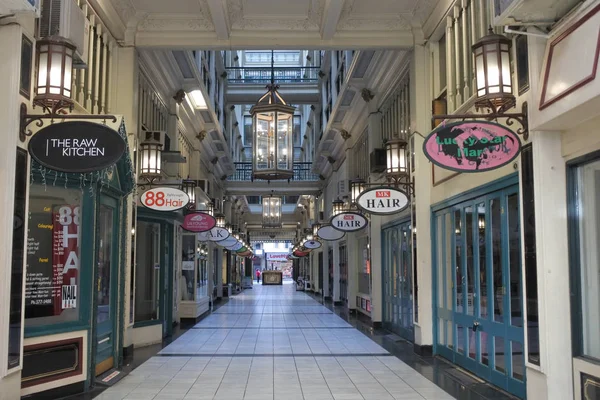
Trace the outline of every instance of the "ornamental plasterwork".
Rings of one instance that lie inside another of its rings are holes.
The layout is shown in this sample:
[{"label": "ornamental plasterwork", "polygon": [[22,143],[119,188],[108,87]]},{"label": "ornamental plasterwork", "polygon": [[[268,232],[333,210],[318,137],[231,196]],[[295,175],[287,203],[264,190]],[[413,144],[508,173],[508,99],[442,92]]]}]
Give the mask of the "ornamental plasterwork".
[{"label": "ornamental plasterwork", "polygon": [[310,0],[308,14],[306,18],[284,18],[244,18],[244,0],[227,0],[227,6],[229,17],[229,21],[231,21],[231,28],[235,30],[264,30],[319,31],[325,4],[325,0]]},{"label": "ornamental plasterwork", "polygon": [[[337,27],[338,31],[349,30],[369,30],[373,31],[390,30],[411,30],[412,10],[407,10],[407,14],[393,14],[395,13],[376,15],[370,15],[364,16],[357,13],[353,15],[353,7],[356,0],[349,0],[344,3]],[[430,0],[418,0],[426,2]]]},{"label": "ornamental plasterwork", "polygon": [[199,15],[190,15],[190,16],[178,14],[171,15],[157,14],[149,14],[138,26],[138,31],[214,31],[214,27],[213,22]]},{"label": "ornamental plasterwork", "polygon": [[130,19],[134,17],[136,13],[136,11],[132,4],[130,0],[112,0],[113,7],[114,7],[117,13],[120,17],[124,24],[127,25]]}]

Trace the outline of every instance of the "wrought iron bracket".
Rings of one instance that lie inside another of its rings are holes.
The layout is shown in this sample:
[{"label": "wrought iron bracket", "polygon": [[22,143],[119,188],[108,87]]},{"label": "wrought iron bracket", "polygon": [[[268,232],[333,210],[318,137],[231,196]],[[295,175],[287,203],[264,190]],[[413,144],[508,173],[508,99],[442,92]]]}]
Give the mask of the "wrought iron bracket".
[{"label": "wrought iron bracket", "polygon": [[34,122],[38,128],[44,127],[44,120],[50,120],[50,123],[54,123],[54,120],[87,119],[85,120],[101,120],[105,123],[109,121],[113,123],[117,121],[117,117],[113,115],[84,115],[62,114],[60,110],[56,111],[52,111],[48,114],[27,114],[28,109],[26,104],[22,103],[20,107],[20,119],[19,138],[21,142],[25,142],[27,138],[33,135],[33,131],[27,127]]},{"label": "wrought iron bracket", "polygon": [[506,125],[510,127],[514,124],[515,121],[521,125],[521,128],[517,129],[516,133],[523,136],[526,141],[529,137],[528,124],[528,107],[527,102],[523,102],[521,109],[521,113],[507,113],[490,103],[480,107],[476,107],[477,111],[483,108],[490,112],[483,114],[442,114],[432,115],[432,122],[439,120],[447,120],[460,119],[464,120],[471,119],[484,119],[490,121],[498,121],[499,118],[506,118]]}]

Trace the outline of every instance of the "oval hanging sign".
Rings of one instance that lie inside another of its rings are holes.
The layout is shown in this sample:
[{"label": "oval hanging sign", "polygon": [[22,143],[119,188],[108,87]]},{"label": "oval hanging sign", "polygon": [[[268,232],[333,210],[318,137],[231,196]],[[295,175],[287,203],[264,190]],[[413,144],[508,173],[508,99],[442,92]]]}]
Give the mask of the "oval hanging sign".
[{"label": "oval hanging sign", "polygon": [[174,211],[182,208],[189,204],[189,198],[188,194],[179,189],[167,187],[158,187],[146,191],[140,196],[141,204],[148,208],[159,211]]},{"label": "oval hanging sign", "polygon": [[238,253],[238,255],[244,253],[248,252],[248,248],[244,246],[243,247],[237,250],[236,253]]},{"label": "oval hanging sign", "polygon": [[207,241],[218,242],[222,241],[226,239],[230,236],[230,234],[228,230],[222,227],[215,227],[210,230],[206,232],[203,234]]},{"label": "oval hanging sign", "polygon": [[516,133],[505,127],[496,123],[476,120],[453,123],[438,127],[424,141],[423,150],[428,159],[439,167],[458,172],[470,173],[487,171],[499,168],[510,163],[519,155],[521,148],[521,143]]},{"label": "oval hanging sign", "polygon": [[304,243],[304,247],[311,250],[320,248],[322,245],[319,241],[311,240],[312,241],[307,241]]},{"label": "oval hanging sign", "polygon": [[331,225],[333,228],[343,232],[352,232],[364,229],[368,224],[368,220],[361,214],[353,212],[344,212],[334,216],[331,220]]},{"label": "oval hanging sign", "polygon": [[83,173],[102,170],[116,163],[124,154],[126,147],[125,141],[118,132],[105,125],[84,121],[56,123],[43,128],[33,135],[28,144],[28,150],[31,156],[40,164],[50,169],[62,172],[73,173]]},{"label": "oval hanging sign", "polygon": [[302,257],[306,256],[310,253],[308,252],[302,252],[298,250],[294,252],[293,255],[299,258]]},{"label": "oval hanging sign", "polygon": [[182,226],[182,228],[188,231],[195,232],[203,232],[211,230],[216,224],[215,218],[208,214],[200,212],[196,213],[192,213],[185,216]]},{"label": "oval hanging sign", "polygon": [[230,246],[224,248],[231,251],[236,252],[241,249],[243,248],[243,244],[241,242],[237,241],[237,242]]},{"label": "oval hanging sign", "polygon": [[317,235],[320,239],[328,241],[333,241],[338,240],[344,237],[346,233],[335,229],[330,225],[322,225],[317,232]]},{"label": "oval hanging sign", "polygon": [[219,246],[224,247],[228,247],[233,245],[238,242],[237,241],[233,236],[230,236],[226,239],[215,243]]},{"label": "oval hanging sign", "polygon": [[388,187],[379,187],[363,191],[358,197],[356,201],[358,206],[365,212],[376,215],[386,215],[400,212],[406,209],[409,204],[409,200],[407,194],[400,190]]}]

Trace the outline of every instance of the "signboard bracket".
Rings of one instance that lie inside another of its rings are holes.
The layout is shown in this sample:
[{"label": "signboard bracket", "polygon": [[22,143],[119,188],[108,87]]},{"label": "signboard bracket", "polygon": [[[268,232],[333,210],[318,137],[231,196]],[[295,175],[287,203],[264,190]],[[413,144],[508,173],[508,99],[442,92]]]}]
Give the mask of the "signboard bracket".
[{"label": "signboard bracket", "polygon": [[[505,113],[502,107],[498,108],[493,103],[489,102],[484,108],[488,110],[489,112],[485,114],[442,114],[432,115],[431,121],[435,123],[436,120],[449,120],[460,119],[464,120],[471,119],[484,119],[490,121],[496,121],[500,118],[506,118],[506,125],[510,127],[516,121],[522,126],[516,132],[517,134],[522,135],[525,140],[527,140],[529,136],[528,127],[528,109],[527,102],[522,103],[521,113]],[[475,110],[480,111],[479,106]]]},{"label": "signboard bracket", "polygon": [[89,115],[59,114],[59,112],[51,112],[48,114],[27,114],[27,105],[23,102],[20,107],[20,123],[19,138],[21,142],[25,142],[27,137],[33,136],[33,132],[28,127],[31,123],[35,123],[38,128],[43,127],[45,119],[50,119],[52,124],[55,120],[83,119],[88,120],[103,120],[105,124],[108,121],[115,123],[117,122],[117,117],[113,115]]}]

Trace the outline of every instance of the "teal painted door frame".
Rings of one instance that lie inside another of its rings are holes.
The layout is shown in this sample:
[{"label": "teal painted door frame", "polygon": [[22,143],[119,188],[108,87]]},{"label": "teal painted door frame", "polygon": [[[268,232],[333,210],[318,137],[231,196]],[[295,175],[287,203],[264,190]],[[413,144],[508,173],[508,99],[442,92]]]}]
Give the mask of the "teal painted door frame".
[{"label": "teal painted door frame", "polygon": [[383,326],[410,341],[414,341],[414,300],[413,296],[414,292],[412,253],[412,238],[411,221],[408,219],[382,228],[383,262],[382,284],[383,290]]},{"label": "teal painted door frame", "polygon": [[112,356],[115,359],[113,365],[116,366],[119,360],[118,343],[119,332],[117,332],[118,321],[121,315],[121,313],[117,306],[119,272],[120,258],[120,223],[119,219],[120,213],[119,201],[112,197],[101,195],[98,210],[98,234],[96,240],[95,251],[96,261],[94,292],[97,296],[102,288],[103,278],[100,274],[100,263],[105,262],[100,257],[99,251],[106,245],[99,242],[102,240],[100,229],[101,223],[100,219],[103,208],[112,211],[112,218],[110,230],[111,247],[109,277],[109,303],[107,308],[106,305],[100,305],[96,299],[96,308],[95,313],[96,325],[95,334],[92,340],[96,342],[95,359],[96,365]]},{"label": "teal painted door frame", "polygon": [[524,336],[522,307],[520,207],[518,188],[513,176],[499,182],[486,193],[476,190],[469,199],[469,192],[456,201],[434,206],[432,216],[432,240],[434,321],[434,352],[473,372],[496,385],[522,398],[526,396],[524,356]]}]

